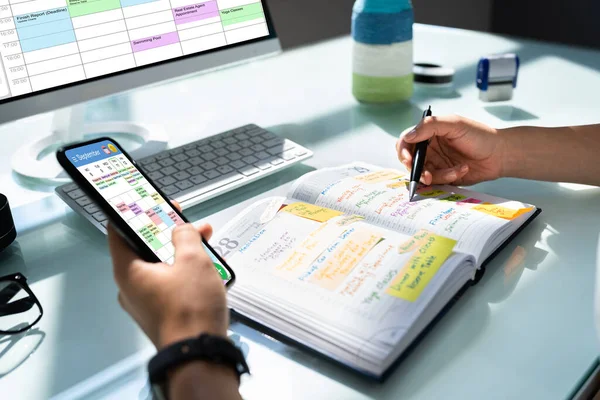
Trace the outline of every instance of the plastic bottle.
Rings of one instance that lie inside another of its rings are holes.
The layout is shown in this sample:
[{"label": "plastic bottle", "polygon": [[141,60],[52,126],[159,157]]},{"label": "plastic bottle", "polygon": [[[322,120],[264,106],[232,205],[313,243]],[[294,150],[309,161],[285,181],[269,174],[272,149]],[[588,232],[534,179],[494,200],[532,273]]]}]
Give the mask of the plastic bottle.
[{"label": "plastic bottle", "polygon": [[358,101],[366,103],[395,103],[409,99],[413,93],[413,47],[412,43],[414,15],[411,0],[356,0],[353,10],[352,22],[353,52],[353,94]]}]

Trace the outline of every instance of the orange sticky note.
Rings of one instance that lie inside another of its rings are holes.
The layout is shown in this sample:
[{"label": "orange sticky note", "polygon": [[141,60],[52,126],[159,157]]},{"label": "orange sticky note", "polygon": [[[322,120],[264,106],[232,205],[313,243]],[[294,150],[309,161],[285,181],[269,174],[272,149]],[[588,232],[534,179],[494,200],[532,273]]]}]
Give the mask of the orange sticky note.
[{"label": "orange sticky note", "polygon": [[508,220],[512,220],[532,210],[532,208],[513,209],[494,204],[485,203],[476,206],[471,209],[478,211],[500,218]]}]

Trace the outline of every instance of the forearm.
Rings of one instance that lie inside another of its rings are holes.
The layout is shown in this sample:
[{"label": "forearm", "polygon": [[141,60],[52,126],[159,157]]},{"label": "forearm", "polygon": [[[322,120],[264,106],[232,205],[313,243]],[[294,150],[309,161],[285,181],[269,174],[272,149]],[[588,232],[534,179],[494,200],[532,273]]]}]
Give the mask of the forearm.
[{"label": "forearm", "polygon": [[238,382],[234,371],[226,367],[199,361],[184,365],[173,372],[170,377],[169,382],[169,398],[173,400],[189,400],[204,399],[227,400],[241,400],[238,388]]},{"label": "forearm", "polygon": [[506,144],[502,175],[506,177],[511,177],[559,182],[572,182],[600,186],[600,124],[583,126],[556,128],[520,127],[499,130]]}]

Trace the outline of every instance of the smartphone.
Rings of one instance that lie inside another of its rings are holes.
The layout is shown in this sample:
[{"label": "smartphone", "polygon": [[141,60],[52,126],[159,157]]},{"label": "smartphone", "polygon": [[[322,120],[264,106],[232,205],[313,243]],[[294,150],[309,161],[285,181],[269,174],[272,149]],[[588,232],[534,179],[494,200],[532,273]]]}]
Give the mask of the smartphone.
[{"label": "smartphone", "polygon": [[[111,223],[141,258],[149,262],[163,262],[170,265],[174,262],[175,250],[171,240],[172,232],[175,227],[188,222],[184,216],[172,204],[164,194],[137,166],[135,162],[122,148],[117,142],[109,138],[100,138],[93,140],[71,145],[58,149],[56,155],[59,163],[84,192],[94,201],[107,216]],[[203,238],[204,248],[212,260],[226,287],[230,287],[235,281],[235,273]]]}]

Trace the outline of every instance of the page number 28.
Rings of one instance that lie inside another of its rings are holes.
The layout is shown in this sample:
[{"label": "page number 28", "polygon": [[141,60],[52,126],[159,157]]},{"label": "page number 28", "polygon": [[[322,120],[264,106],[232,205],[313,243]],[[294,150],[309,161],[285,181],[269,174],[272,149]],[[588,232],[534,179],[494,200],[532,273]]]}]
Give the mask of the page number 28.
[{"label": "page number 28", "polygon": [[218,245],[220,246],[213,246],[213,248],[220,256],[224,258],[226,257],[239,246],[239,242],[235,241],[236,240],[231,240],[228,238],[223,238],[219,241]]}]

